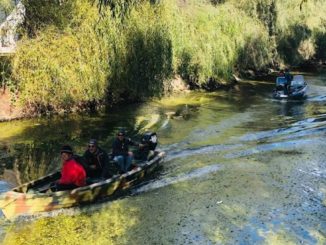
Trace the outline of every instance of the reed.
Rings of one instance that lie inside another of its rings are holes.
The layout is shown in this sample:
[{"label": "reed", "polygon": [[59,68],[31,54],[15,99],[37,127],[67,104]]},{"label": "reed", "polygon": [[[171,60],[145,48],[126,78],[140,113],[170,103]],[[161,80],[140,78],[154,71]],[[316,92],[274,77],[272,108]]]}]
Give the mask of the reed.
[{"label": "reed", "polygon": [[187,82],[201,87],[208,83],[229,83],[233,73],[249,69],[258,70],[266,69],[276,62],[282,64],[296,64],[314,58],[325,59],[325,19],[323,14],[326,10],[322,0],[304,2],[300,11],[300,0],[279,1],[271,0],[177,1],[173,0],[158,1],[132,0],[128,1],[112,0],[99,12],[98,5],[89,0],[78,0],[64,1],[60,4],[53,1],[24,0],[27,10],[27,21],[21,33],[23,38],[7,72],[3,73],[1,84],[12,83],[18,92],[20,102],[39,111],[66,109],[91,101],[98,102],[107,100],[113,103],[122,100],[135,101],[161,95],[164,87],[174,76],[179,75]]}]

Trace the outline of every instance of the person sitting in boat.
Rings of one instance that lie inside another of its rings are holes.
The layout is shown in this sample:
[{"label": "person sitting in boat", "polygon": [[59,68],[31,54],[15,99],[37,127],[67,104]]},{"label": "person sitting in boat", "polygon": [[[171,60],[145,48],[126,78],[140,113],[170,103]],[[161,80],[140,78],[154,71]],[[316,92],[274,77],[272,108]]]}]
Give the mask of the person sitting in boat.
[{"label": "person sitting in boat", "polygon": [[285,75],[284,70],[282,68],[279,72],[278,76],[280,77],[284,77]]},{"label": "person sitting in boat", "polygon": [[286,68],[284,76],[286,80],[286,83],[284,85],[284,94],[286,94],[286,96],[289,92],[289,87],[293,78],[293,76],[290,72],[288,68],[287,70]]},{"label": "person sitting in boat", "polygon": [[85,161],[85,165],[87,174],[87,177],[94,178],[105,178],[109,177],[109,158],[107,152],[98,146],[97,142],[94,138],[89,141],[88,147],[83,156],[83,157]]},{"label": "person sitting in boat", "polygon": [[137,143],[133,141],[129,138],[125,137],[125,132],[124,130],[120,130],[117,134],[117,136],[112,145],[112,152],[113,160],[117,163],[119,168],[120,168],[120,171],[124,173],[129,171],[132,164],[133,157],[133,153],[129,150],[129,145],[142,147],[142,145]]},{"label": "person sitting in boat", "polygon": [[61,155],[62,164],[61,177],[55,184],[51,189],[54,191],[67,190],[74,189],[78,187],[85,186],[86,184],[86,173],[84,167],[76,161],[73,157],[73,152],[72,148],[68,145],[64,145],[61,149],[60,153]]}]

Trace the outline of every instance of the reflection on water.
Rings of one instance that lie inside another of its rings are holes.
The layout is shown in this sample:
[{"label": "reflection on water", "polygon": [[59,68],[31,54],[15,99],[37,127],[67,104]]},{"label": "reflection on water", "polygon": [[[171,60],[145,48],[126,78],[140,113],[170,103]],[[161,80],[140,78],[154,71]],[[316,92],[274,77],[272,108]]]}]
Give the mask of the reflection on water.
[{"label": "reflection on water", "polygon": [[284,101],[280,102],[279,113],[279,114],[283,116],[294,117],[304,117],[305,112],[305,108],[304,105],[305,101]]},{"label": "reflection on water", "polygon": [[62,144],[71,144],[77,153],[82,154],[89,138],[97,138],[102,146],[109,150],[116,130],[122,127],[127,129],[129,136],[138,139],[142,133],[148,130],[156,131],[159,136],[159,147],[167,152],[165,162],[157,177],[136,187],[126,196],[117,200],[81,207],[60,210],[28,219],[22,219],[10,224],[2,220],[1,236],[4,244],[214,244],[321,244],[325,243],[326,217],[325,144],[326,128],[326,81],[324,75],[307,75],[309,86],[308,98],[304,101],[277,101],[270,98],[274,84],[261,81],[249,81],[240,83],[233,90],[208,93],[192,92],[142,104],[122,106],[95,114],[70,115],[5,123],[0,123],[0,190],[7,190],[11,186],[42,176],[59,168],[58,152]]},{"label": "reflection on water", "polygon": [[9,145],[5,147],[0,150],[1,157],[1,163],[0,174],[3,180],[7,181],[10,185],[18,185],[35,179],[45,175],[57,169],[58,167],[58,150],[59,142],[47,142],[45,143],[41,143],[35,144],[31,143],[23,144],[21,143],[13,145]]}]

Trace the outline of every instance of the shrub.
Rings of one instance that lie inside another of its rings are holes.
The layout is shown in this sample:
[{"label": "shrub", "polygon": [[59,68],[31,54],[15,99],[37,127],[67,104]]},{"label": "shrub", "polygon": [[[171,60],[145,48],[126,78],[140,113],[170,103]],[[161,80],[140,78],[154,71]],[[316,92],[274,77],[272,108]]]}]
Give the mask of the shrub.
[{"label": "shrub", "polygon": [[325,62],[326,58],[326,32],[318,31],[315,35],[316,54],[316,58],[319,59],[324,60]]},{"label": "shrub", "polygon": [[11,67],[10,58],[6,57],[7,56],[3,56],[1,57],[0,58],[0,88],[5,88],[8,83],[8,81],[10,77]]},{"label": "shrub", "polygon": [[0,0],[0,10],[1,16],[0,21],[2,22],[6,16],[8,16],[10,14],[14,7],[14,4],[12,0]]},{"label": "shrub", "polygon": [[105,43],[101,37],[96,31],[95,25],[97,18],[97,9],[89,5],[87,1],[79,2],[79,14],[82,14],[84,21],[79,23],[78,30],[68,27],[63,30],[56,26],[48,26],[41,31],[35,39],[24,38],[13,60],[13,76],[16,81],[19,81],[20,101],[31,108],[36,107],[42,108],[50,106],[56,108],[67,108],[84,101],[99,100],[105,98],[107,83],[107,52]]},{"label": "shrub", "polygon": [[[205,5],[199,6],[197,11],[186,12],[183,17],[183,25],[175,35],[182,35],[183,41],[180,46],[175,47],[178,59],[178,71],[182,77],[195,81],[198,84],[203,84],[210,80],[221,81],[229,81],[232,74],[237,66],[243,68],[247,68],[245,64],[255,67],[261,67],[268,63],[268,54],[270,51],[269,46],[268,34],[266,30],[257,20],[247,17],[244,12],[237,9],[231,4],[224,4],[216,7]],[[254,52],[246,51],[244,48],[258,43],[263,48],[257,47]],[[248,60],[252,61],[249,63],[243,63]]]},{"label": "shrub", "polygon": [[286,63],[291,64],[296,64],[300,63],[303,59],[303,58],[299,51],[300,44],[306,40],[306,39],[310,38],[312,34],[310,29],[305,25],[294,24],[296,25],[289,26],[289,28],[288,29],[283,31],[278,37],[278,51],[281,57]]},{"label": "shrub", "polygon": [[169,31],[169,27],[161,19],[166,17],[163,9],[159,6],[153,6],[148,3],[133,9],[125,20],[119,31],[119,37],[112,40],[114,42],[110,64],[110,91],[116,94],[122,94],[129,99],[134,100],[161,94],[164,80],[170,77],[173,71],[172,66],[172,46],[171,37]]},{"label": "shrub", "polygon": [[323,33],[325,29],[325,19],[324,14],[326,10],[325,2],[321,0],[311,1],[307,1],[300,9],[300,1],[294,0],[290,0],[285,2],[278,2],[277,7],[278,12],[277,27],[277,36],[276,41],[278,45],[277,49],[281,58],[288,64],[297,65],[314,56],[318,57],[322,56],[323,49],[318,45],[323,45],[319,38],[319,33]]},{"label": "shrub", "polygon": [[[35,0],[22,0],[23,3],[26,9],[25,18],[25,30],[27,30],[29,35],[34,36],[39,31],[48,26],[54,26],[61,30],[62,30],[69,26],[77,25],[80,20],[78,14],[80,9],[80,5],[77,0],[62,1],[58,0],[41,0],[43,1]],[[81,1],[85,3],[85,0]]]},{"label": "shrub", "polygon": [[[20,44],[12,63],[12,84],[18,84],[20,101],[36,108],[65,108],[89,101],[98,101],[108,98],[111,102],[121,98],[129,100],[140,100],[153,96],[159,96],[162,92],[164,82],[174,75],[179,75],[186,80],[198,86],[202,86],[206,83],[229,82],[233,71],[248,69],[262,69],[270,64],[276,57],[276,46],[280,58],[291,65],[314,56],[321,59],[325,58],[325,27],[322,21],[326,8],[322,1],[308,1],[300,12],[298,1],[292,0],[283,2],[272,0],[228,0],[224,1],[198,0],[181,1],[169,0],[162,1],[154,0],[119,0],[97,1],[97,3],[106,3],[108,7],[100,12],[93,0],[50,1],[24,0],[27,9],[26,16],[26,32]],[[10,79],[2,78],[2,85]]]}]

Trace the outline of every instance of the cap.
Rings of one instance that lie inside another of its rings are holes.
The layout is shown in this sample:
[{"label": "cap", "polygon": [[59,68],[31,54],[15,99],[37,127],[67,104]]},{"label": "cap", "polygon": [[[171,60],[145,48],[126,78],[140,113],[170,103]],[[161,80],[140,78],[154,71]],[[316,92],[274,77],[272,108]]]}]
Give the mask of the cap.
[{"label": "cap", "polygon": [[117,134],[119,136],[125,136],[125,130],[119,130]]},{"label": "cap", "polygon": [[97,145],[97,140],[95,139],[90,139],[89,142],[90,145]]},{"label": "cap", "polygon": [[60,153],[64,153],[73,154],[73,152],[72,148],[68,145],[64,145],[64,147],[63,145],[60,151]]}]

